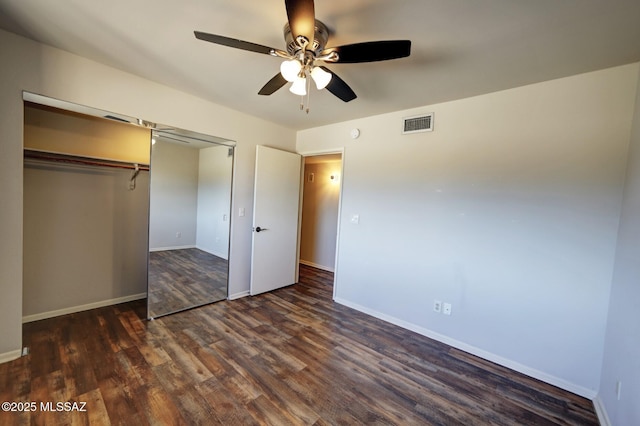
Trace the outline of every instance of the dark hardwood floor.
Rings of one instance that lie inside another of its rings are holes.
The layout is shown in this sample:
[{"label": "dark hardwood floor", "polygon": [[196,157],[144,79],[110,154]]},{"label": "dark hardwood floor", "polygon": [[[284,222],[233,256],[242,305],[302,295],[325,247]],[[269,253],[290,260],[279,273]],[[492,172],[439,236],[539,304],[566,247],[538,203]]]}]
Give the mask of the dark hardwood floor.
[{"label": "dark hardwood floor", "polygon": [[[0,401],[35,401],[38,405],[35,412],[0,412],[0,425],[39,424],[46,425],[75,424],[170,425],[213,424],[236,425],[266,424],[277,425],[427,424],[444,425],[535,425],[558,424],[593,425],[598,424],[590,401],[332,302],[331,274],[301,265],[301,283],[271,293],[209,305],[146,322],[143,300],[24,324],[24,342],[31,354],[0,366]],[[43,411],[39,403],[86,402],[86,411]]]},{"label": "dark hardwood floor", "polygon": [[196,248],[149,252],[149,317],[155,317],[222,300],[227,298],[228,267],[228,261],[219,257]]}]

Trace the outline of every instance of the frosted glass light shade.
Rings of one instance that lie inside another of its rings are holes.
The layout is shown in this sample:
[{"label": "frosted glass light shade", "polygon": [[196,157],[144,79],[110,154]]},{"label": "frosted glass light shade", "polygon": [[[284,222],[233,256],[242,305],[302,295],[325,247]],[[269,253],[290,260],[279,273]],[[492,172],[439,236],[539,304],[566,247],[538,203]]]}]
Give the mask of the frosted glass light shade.
[{"label": "frosted glass light shade", "polygon": [[307,94],[306,89],[306,78],[301,77],[297,77],[291,86],[289,90],[293,93],[300,96],[303,96]]},{"label": "frosted glass light shade", "polygon": [[323,70],[322,68],[318,67],[314,67],[311,72],[311,76],[315,83],[318,90],[321,90],[327,86],[331,80],[332,74]]},{"label": "frosted glass light shade", "polygon": [[302,67],[301,63],[297,60],[293,59],[294,60],[289,60],[285,61],[281,64],[280,71],[283,77],[289,82],[294,82],[298,76],[300,72]]}]

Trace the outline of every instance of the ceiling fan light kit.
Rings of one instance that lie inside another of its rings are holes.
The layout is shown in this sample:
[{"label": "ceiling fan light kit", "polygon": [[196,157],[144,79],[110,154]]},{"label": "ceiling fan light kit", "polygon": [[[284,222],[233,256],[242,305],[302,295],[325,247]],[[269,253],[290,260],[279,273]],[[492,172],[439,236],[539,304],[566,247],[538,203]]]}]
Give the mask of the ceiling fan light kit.
[{"label": "ceiling fan light kit", "polygon": [[332,74],[323,70],[322,68],[318,67],[314,67],[311,71],[310,75],[314,81],[318,90],[322,90],[331,82]]},{"label": "ceiling fan light kit", "polygon": [[304,96],[308,94],[307,93],[306,87],[307,83],[306,78],[302,77],[297,77],[293,82],[289,90],[293,93],[300,96]]},{"label": "ceiling fan light kit", "polygon": [[282,76],[289,82],[294,82],[302,69],[302,66],[300,62],[294,59],[290,60],[287,60],[282,63],[280,69]]},{"label": "ceiling fan light kit", "polygon": [[[284,27],[284,36],[287,50],[285,51],[241,40],[218,35],[195,31],[195,37],[201,40],[238,49],[269,55],[285,59],[280,68],[280,73],[276,74],[259,92],[260,95],[270,95],[289,82],[292,84],[289,90],[299,96],[309,96],[310,80],[313,80],[318,90],[326,89],[344,102],[349,102],[357,97],[355,93],[345,82],[332,71],[316,62],[333,63],[359,63],[391,60],[410,56],[411,40],[393,40],[366,42],[326,48],[329,37],[329,31],[325,24],[315,18],[314,0],[285,0],[288,22]],[[309,112],[307,97],[307,113]]]}]

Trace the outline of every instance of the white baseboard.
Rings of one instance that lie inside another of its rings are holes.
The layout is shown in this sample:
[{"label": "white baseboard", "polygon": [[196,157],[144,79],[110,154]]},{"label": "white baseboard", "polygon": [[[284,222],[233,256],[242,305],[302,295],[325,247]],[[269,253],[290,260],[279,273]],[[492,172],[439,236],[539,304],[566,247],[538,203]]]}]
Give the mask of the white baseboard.
[{"label": "white baseboard", "polygon": [[599,422],[601,426],[611,426],[612,424],[609,418],[605,407],[603,402],[599,395],[593,399],[594,406]]},{"label": "white baseboard", "polygon": [[249,290],[245,291],[244,291],[230,295],[228,296],[228,300],[234,300],[245,297],[249,296],[250,294]]},{"label": "white baseboard", "polygon": [[195,248],[196,248],[207,253],[215,256],[222,259],[227,260],[228,260],[226,256],[225,255],[215,251],[216,250],[206,248],[196,245]]},{"label": "white baseboard", "polygon": [[186,245],[182,246],[174,246],[162,247],[150,248],[149,251],[152,252],[162,251],[177,250],[187,249],[196,248],[196,246],[194,245]]},{"label": "white baseboard", "polygon": [[16,349],[18,350],[15,350],[3,353],[0,353],[0,364],[14,360],[22,356],[22,350],[20,349]]},{"label": "white baseboard", "polygon": [[314,262],[307,261],[300,259],[299,262],[300,263],[304,265],[330,272],[334,273],[334,269],[329,267],[313,263]]},{"label": "white baseboard", "polygon": [[369,315],[417,333],[492,362],[539,380],[586,398],[592,400],[597,396],[596,391],[576,385],[563,379],[548,374],[519,363],[449,337],[433,331],[365,307],[340,298],[335,298],[336,302]]},{"label": "white baseboard", "polygon": [[75,306],[31,315],[23,316],[22,322],[25,323],[51,318],[59,316],[88,310],[132,301],[146,298],[148,294],[144,293],[132,295],[95,302],[83,305]]}]

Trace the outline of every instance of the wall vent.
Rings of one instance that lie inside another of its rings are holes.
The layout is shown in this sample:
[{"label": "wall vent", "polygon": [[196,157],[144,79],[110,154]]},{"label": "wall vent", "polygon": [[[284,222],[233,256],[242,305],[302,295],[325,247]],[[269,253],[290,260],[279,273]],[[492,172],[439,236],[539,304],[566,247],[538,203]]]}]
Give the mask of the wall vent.
[{"label": "wall vent", "polygon": [[428,114],[423,114],[415,116],[407,117],[403,117],[403,134],[409,134],[421,132],[433,131],[433,112]]}]

